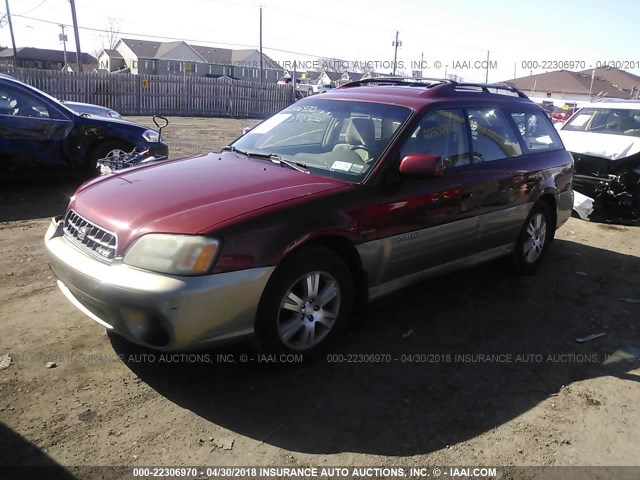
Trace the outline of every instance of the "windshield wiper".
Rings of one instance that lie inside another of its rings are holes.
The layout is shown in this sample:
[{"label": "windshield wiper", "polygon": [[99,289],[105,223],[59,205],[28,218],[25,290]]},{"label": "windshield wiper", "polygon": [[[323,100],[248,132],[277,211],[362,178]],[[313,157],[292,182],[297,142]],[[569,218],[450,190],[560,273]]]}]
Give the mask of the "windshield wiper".
[{"label": "windshield wiper", "polygon": [[247,157],[254,157],[268,159],[274,164],[285,165],[292,169],[303,173],[310,174],[306,164],[301,163],[297,162],[292,162],[288,160],[284,159],[278,154],[264,153],[260,153],[245,151],[238,149],[231,145],[222,148],[222,151],[230,151],[234,153],[238,153],[243,155]]},{"label": "windshield wiper", "polygon": [[292,162],[288,160],[284,159],[279,155],[275,154],[270,154],[269,157],[272,163],[283,165],[285,165],[292,169],[296,170],[300,172],[308,174],[310,173],[308,169],[306,164],[296,162]]},{"label": "windshield wiper", "polygon": [[238,149],[232,145],[227,145],[229,146],[225,146],[220,150],[225,151],[230,151],[234,153],[239,153],[245,156],[249,156],[248,152],[243,151]]}]

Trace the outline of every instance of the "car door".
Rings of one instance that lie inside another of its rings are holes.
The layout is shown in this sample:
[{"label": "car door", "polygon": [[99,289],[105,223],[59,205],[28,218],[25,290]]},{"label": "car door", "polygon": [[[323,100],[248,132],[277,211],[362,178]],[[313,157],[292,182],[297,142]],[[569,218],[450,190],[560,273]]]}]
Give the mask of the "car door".
[{"label": "car door", "polygon": [[464,109],[470,126],[470,141],[472,152],[472,161],[476,183],[475,197],[478,219],[477,239],[475,243],[475,253],[488,252],[502,247],[507,248],[512,245],[528,213],[528,208],[525,201],[528,185],[534,179],[528,174],[526,164],[523,160],[523,150],[516,130],[508,115],[501,109],[491,105]]},{"label": "car door", "polygon": [[377,285],[396,280],[470,255],[474,250],[473,243],[477,227],[477,206],[474,193],[476,184],[474,174],[464,167],[471,164],[468,129],[463,109],[444,109],[426,113],[403,143],[399,153],[400,158],[411,153],[429,153],[441,156],[444,168],[441,175],[430,178],[420,178],[405,176],[393,171],[397,178],[392,181],[392,187],[383,187],[381,195],[378,251],[380,260],[376,267],[369,271],[371,285]]},{"label": "car door", "polygon": [[479,253],[512,246],[536,198],[540,195],[544,177],[543,171],[548,165],[546,152],[562,148],[555,130],[542,111],[525,109],[507,111],[492,107],[466,108],[467,117],[471,127],[471,146],[473,151],[478,190],[477,195],[478,227],[476,247]]},{"label": "car door", "polygon": [[25,173],[30,169],[50,169],[67,164],[68,156],[66,141],[73,128],[73,122],[51,103],[30,90],[14,85],[9,82],[0,82],[0,174],[8,175]]}]

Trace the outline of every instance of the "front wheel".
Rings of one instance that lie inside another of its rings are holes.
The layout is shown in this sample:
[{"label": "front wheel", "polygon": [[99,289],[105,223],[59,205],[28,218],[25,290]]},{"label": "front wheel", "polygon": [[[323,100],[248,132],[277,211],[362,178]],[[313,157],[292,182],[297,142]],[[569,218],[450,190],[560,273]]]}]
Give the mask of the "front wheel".
[{"label": "front wheel", "polygon": [[513,257],[516,271],[520,273],[528,274],[532,274],[536,272],[541,264],[548,247],[553,237],[554,231],[554,226],[552,223],[552,217],[548,206],[544,203],[539,202],[534,205],[527,218],[520,232],[515,245]]},{"label": "front wheel", "polygon": [[289,257],[277,268],[264,291],[259,307],[256,323],[256,331],[260,347],[268,352],[291,353],[300,353],[310,356],[328,347],[344,328],[352,311],[354,290],[352,275],[343,260],[332,251],[324,247],[314,246],[293,254]]},{"label": "front wheel", "polygon": [[98,160],[105,158],[110,159],[117,158],[132,151],[134,147],[124,141],[114,140],[105,141],[95,146],[88,156],[83,173],[90,178],[97,176],[100,172],[98,165],[97,166]]}]

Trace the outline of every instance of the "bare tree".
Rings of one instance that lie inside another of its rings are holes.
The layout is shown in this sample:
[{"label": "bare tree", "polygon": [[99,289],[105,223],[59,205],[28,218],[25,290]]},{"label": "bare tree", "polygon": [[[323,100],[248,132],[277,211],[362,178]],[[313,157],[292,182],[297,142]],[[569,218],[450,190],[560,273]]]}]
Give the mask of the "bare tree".
[{"label": "bare tree", "polygon": [[106,49],[113,50],[117,44],[119,40],[120,28],[120,20],[112,17],[108,17],[105,32],[106,34],[105,39],[103,42],[103,48]]}]

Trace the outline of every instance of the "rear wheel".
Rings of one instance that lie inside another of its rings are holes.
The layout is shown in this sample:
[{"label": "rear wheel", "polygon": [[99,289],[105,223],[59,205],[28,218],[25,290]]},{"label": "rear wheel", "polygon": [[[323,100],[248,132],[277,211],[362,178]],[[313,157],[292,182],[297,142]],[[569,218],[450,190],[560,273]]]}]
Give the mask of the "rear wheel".
[{"label": "rear wheel", "polygon": [[515,268],[519,273],[530,274],[535,273],[541,264],[548,247],[553,237],[554,231],[554,226],[552,223],[552,216],[548,207],[545,203],[539,202],[534,205],[527,218],[523,226],[516,242],[513,256]]},{"label": "rear wheel", "polygon": [[277,268],[265,289],[259,306],[256,324],[256,331],[261,348],[267,351],[285,353],[302,353],[308,357],[328,347],[343,330],[352,311],[354,290],[352,276],[344,261],[335,253],[325,247],[310,247],[290,256]]}]

